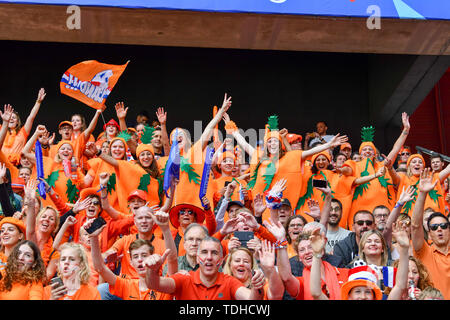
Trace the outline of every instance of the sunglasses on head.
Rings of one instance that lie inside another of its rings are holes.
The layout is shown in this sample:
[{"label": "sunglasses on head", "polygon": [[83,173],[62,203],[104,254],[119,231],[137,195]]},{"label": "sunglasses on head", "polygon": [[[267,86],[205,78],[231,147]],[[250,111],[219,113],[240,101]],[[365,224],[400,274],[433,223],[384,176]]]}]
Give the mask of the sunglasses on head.
[{"label": "sunglasses on head", "polygon": [[441,227],[442,230],[444,230],[448,228],[449,224],[449,222],[444,223],[436,224],[431,224],[430,226],[430,230],[435,231],[439,228],[437,227]]},{"label": "sunglasses on head", "polygon": [[357,223],[360,227],[361,226],[365,224],[368,226],[371,226],[373,223],[373,221],[369,220],[358,220],[360,221],[356,221],[356,225]]}]

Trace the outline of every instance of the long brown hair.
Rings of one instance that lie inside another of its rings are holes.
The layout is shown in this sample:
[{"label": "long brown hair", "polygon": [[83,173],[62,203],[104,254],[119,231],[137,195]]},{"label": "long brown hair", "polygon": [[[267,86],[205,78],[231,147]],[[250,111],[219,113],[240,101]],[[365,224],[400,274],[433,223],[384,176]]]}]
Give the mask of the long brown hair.
[{"label": "long brown hair", "polygon": [[[34,242],[27,240],[23,240],[16,245],[11,253],[8,258],[7,262],[5,278],[3,280],[0,286],[0,291],[10,291],[14,283],[19,283],[23,285],[31,284],[39,281],[45,282],[47,278],[46,277],[46,270],[44,262],[41,256],[40,250]],[[29,270],[22,272],[18,270],[18,262],[19,250],[22,245],[28,245],[32,249],[34,258],[34,262],[32,266]]]}]

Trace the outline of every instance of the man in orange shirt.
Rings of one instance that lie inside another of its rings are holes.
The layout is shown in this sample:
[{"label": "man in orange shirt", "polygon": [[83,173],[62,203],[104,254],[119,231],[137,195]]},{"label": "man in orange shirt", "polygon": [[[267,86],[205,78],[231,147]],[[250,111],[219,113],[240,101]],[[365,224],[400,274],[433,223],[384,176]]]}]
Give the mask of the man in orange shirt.
[{"label": "man in orange shirt", "polygon": [[422,261],[428,270],[435,287],[441,291],[445,299],[450,299],[450,254],[449,250],[450,244],[450,234],[448,217],[439,212],[435,212],[430,215],[427,222],[429,232],[428,234],[433,243],[429,245],[424,238],[423,224],[424,204],[428,193],[433,190],[438,180],[432,181],[432,174],[430,169],[426,168],[421,175],[420,181],[418,186],[419,192],[412,215],[411,235],[414,252],[414,256]]},{"label": "man in orange shirt", "polygon": [[159,270],[168,255],[170,251],[166,250],[162,257],[157,254],[152,255],[146,258],[144,263],[147,270],[146,279],[147,287],[162,292],[169,294],[174,295],[177,300],[262,300],[264,293],[263,287],[265,283],[265,279],[263,273],[256,273],[252,278],[252,289],[247,288],[237,279],[218,271],[223,259],[223,253],[220,241],[211,237],[205,237],[200,244],[197,256],[197,261],[200,266],[195,272],[190,270],[189,275],[178,273],[168,277],[160,277]]},{"label": "man in orange shirt", "polygon": [[[101,232],[102,228],[94,232],[90,235],[91,241],[91,252],[94,266],[96,270],[109,285],[109,289],[110,293],[121,299],[128,300],[158,300],[163,299],[164,295],[151,289],[147,286],[145,281],[146,269],[144,262],[145,259],[155,252],[154,242],[146,236],[151,233],[153,223],[157,223],[163,231],[167,248],[174,253],[169,256],[168,267],[170,275],[177,271],[177,258],[175,245],[170,233],[169,222],[169,216],[166,212],[159,211],[153,215],[150,208],[146,207],[140,207],[136,213],[135,222],[139,229],[139,233],[130,237],[132,243],[126,248],[127,252],[123,255],[129,259],[128,263],[137,276],[133,278],[126,276],[117,276],[104,264],[99,245],[98,236]],[[156,239],[153,235],[153,239]]]}]

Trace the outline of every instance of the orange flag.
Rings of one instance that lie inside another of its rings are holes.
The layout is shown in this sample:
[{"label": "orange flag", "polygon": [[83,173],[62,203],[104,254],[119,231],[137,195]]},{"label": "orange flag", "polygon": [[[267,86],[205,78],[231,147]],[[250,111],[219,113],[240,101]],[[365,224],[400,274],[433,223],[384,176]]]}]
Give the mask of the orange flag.
[{"label": "orange flag", "polygon": [[78,100],[95,109],[104,109],[104,105],[107,98],[130,61],[123,65],[114,65],[106,64],[93,60],[89,60],[77,64],[68,69],[63,75],[60,84],[61,93]]}]

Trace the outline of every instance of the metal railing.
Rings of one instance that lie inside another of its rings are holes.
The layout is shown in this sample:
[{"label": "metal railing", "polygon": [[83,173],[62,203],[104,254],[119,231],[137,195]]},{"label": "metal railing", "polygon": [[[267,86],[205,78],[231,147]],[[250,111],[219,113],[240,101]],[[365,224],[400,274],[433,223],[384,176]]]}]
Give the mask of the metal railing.
[{"label": "metal railing", "polygon": [[418,146],[415,147],[419,154],[423,153],[430,156],[439,155],[441,156],[444,161],[449,162],[450,162],[450,157],[445,155],[428,149]]}]

